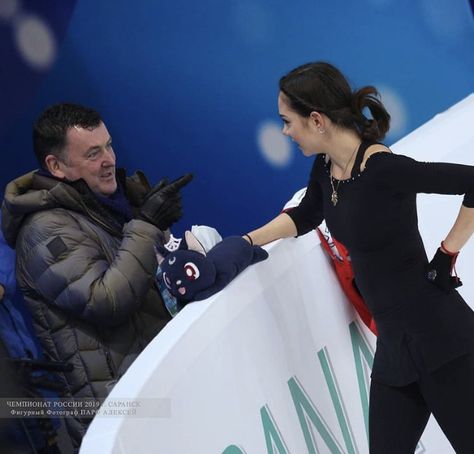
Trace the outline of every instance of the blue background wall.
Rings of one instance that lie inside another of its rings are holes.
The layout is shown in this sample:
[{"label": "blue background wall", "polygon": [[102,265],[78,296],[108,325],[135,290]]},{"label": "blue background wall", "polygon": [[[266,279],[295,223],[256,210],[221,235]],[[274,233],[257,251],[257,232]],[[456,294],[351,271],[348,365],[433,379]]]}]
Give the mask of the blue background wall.
[{"label": "blue background wall", "polygon": [[153,182],[165,175],[173,178],[191,170],[196,178],[184,191],[185,216],[175,229],[179,234],[192,224],[212,224],[225,235],[244,232],[270,219],[296,190],[305,185],[311,163],[281,134],[276,103],[278,77],[297,65],[314,60],[328,60],[343,69],[354,86],[376,84],[393,118],[393,129],[386,142],[393,142],[474,91],[474,23],[470,0],[300,0],[296,1],[270,0],[137,1],[49,0],[0,0],[0,143],[2,154],[0,181],[2,187],[15,176],[36,167],[31,147],[31,123],[47,105],[64,100],[90,105],[100,111],[112,135],[120,166],[145,169]]}]

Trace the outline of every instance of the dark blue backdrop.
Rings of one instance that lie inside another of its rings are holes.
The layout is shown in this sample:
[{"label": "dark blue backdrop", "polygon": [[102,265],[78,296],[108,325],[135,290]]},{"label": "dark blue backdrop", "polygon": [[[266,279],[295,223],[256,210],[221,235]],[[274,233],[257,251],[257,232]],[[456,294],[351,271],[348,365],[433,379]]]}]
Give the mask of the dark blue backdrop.
[{"label": "dark blue backdrop", "polygon": [[386,141],[391,143],[474,91],[474,23],[469,0],[334,0],[330,1],[302,0],[294,2],[279,0],[219,0],[156,2],[47,0],[37,1],[2,0],[0,8],[1,83],[0,134],[3,162],[0,172],[2,187],[15,176],[36,167],[30,144],[31,123],[41,110],[51,103],[65,100],[91,105],[101,112],[112,135],[119,163],[129,169],[143,168],[155,182],[165,174],[172,178],[189,171],[195,172],[195,180],[185,191],[185,217],[176,228],[178,232],[194,223],[213,225],[224,234],[240,233],[252,228],[274,215],[293,192],[305,185],[311,161],[301,156],[296,148],[280,135],[276,103],[278,79],[283,73],[304,62],[323,59],[333,62],[347,74],[354,85],[373,84],[380,87],[383,98],[393,116],[393,131]]}]

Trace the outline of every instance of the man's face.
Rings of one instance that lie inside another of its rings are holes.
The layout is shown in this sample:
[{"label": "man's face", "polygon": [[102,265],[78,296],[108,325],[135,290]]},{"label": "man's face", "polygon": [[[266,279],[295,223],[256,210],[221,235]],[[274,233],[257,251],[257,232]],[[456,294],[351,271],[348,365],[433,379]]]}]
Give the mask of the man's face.
[{"label": "man's face", "polygon": [[93,129],[88,129],[75,126],[69,129],[66,136],[66,144],[64,156],[64,161],[59,162],[59,166],[64,178],[73,181],[83,178],[93,192],[105,196],[109,196],[115,192],[117,188],[117,184],[115,174],[115,167],[116,161],[114,152],[112,148],[112,140],[105,125],[101,122],[99,126]]}]

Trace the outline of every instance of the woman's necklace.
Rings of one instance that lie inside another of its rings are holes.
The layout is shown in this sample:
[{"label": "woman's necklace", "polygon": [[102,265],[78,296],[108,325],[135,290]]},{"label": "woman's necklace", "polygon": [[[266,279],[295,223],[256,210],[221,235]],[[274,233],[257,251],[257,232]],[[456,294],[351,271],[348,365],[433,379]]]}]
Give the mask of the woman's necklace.
[{"label": "woman's necklace", "polygon": [[[332,171],[332,166],[331,164],[330,177],[331,186],[332,188],[331,201],[333,204],[333,206],[336,206],[338,202],[338,191],[337,193],[340,184],[342,180],[340,178],[337,182],[336,186],[334,186]],[[353,157],[356,152],[359,148],[360,147],[360,143],[359,143],[354,150],[351,155],[345,167],[343,172],[342,177],[344,176]]]}]

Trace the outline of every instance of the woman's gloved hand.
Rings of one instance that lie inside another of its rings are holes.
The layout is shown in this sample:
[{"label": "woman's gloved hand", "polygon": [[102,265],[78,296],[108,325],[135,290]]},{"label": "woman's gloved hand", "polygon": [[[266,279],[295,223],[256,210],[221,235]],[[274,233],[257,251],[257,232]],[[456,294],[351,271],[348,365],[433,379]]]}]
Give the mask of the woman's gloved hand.
[{"label": "woman's gloved hand", "polygon": [[[460,252],[452,253],[445,249],[442,242],[436,253],[431,261],[427,266],[427,279],[430,281],[442,290],[448,292],[463,285],[461,281],[457,275],[455,269],[455,263]],[[455,275],[452,275],[453,270]]]},{"label": "woman's gloved hand", "polygon": [[138,214],[138,218],[146,221],[156,226],[161,230],[167,230],[170,226],[181,218],[182,214],[182,206],[180,190],[192,180],[192,174],[187,174],[170,183],[166,178],[160,181],[146,196]]}]

